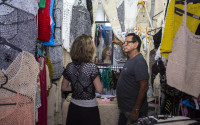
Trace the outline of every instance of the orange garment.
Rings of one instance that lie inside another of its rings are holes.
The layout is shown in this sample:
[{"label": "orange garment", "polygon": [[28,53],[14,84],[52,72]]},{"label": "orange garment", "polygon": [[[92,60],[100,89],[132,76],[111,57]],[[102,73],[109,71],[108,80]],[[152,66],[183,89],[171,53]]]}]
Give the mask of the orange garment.
[{"label": "orange garment", "polygon": [[[0,111],[0,125],[2,125],[2,124],[4,120],[4,124],[8,125],[33,125],[31,124],[26,124],[26,122],[30,123],[30,118],[34,123],[35,117],[35,108],[36,90],[36,86],[37,76],[39,71],[37,62],[32,54],[24,51],[21,51],[15,59],[4,73],[8,78],[7,82],[3,87],[13,90],[20,94],[30,98],[31,99],[33,104],[30,105],[32,106],[26,105],[19,105],[19,104],[11,106],[0,106],[1,110]],[[4,102],[6,103],[29,102],[29,100],[25,98],[20,97],[19,100],[15,100],[17,99],[16,95],[12,95],[15,94],[5,89],[0,89],[0,99],[4,98],[2,99],[4,100],[0,100],[0,104],[5,103],[3,102],[6,98],[7,99],[9,100]],[[1,74],[0,72],[0,81],[4,81],[5,77],[2,72]],[[26,112],[30,112],[33,114],[31,115],[30,115]],[[8,123],[13,122],[13,124]],[[16,107],[17,108],[12,108],[12,107]],[[17,107],[18,108],[20,109],[18,111]],[[8,98],[12,98],[12,100],[10,99]],[[20,113],[22,114],[20,117]],[[5,116],[9,116],[8,118]],[[19,123],[21,124],[16,124]]]},{"label": "orange garment", "polygon": [[16,105],[10,105],[0,106],[0,124],[3,125],[34,125],[34,112],[33,107],[34,103],[32,99],[31,99],[26,96],[18,94],[15,94],[10,97],[0,98],[0,104],[3,104],[16,103]]}]

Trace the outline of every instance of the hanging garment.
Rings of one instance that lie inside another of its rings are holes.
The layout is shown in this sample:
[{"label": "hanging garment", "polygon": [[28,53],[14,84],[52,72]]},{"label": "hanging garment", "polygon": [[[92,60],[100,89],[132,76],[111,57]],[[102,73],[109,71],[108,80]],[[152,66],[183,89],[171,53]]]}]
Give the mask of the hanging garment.
[{"label": "hanging garment", "polygon": [[[36,16],[39,8],[38,9],[38,4],[36,0],[1,0],[0,3],[0,10],[1,10],[0,14],[1,16],[3,12],[4,13],[3,15],[6,13],[4,12],[9,12],[9,13],[13,11],[14,9],[18,9],[26,12],[32,15]],[[14,7],[9,7],[12,6]],[[6,11],[5,9],[6,7]],[[8,5],[5,5],[6,4]]]},{"label": "hanging garment", "polygon": [[[38,68],[38,64],[35,59],[35,57],[31,54],[27,52],[23,51],[18,55],[9,67],[4,73],[8,78],[8,81],[3,87],[16,91],[19,94],[14,94],[4,89],[0,89],[0,100],[1,104],[4,103],[18,103],[15,105],[7,105],[8,109],[8,110],[4,107],[3,109],[2,105],[0,108],[1,112],[3,111],[4,113],[0,113],[0,115],[4,115],[0,117],[0,123],[11,124],[20,124],[25,125],[27,124],[34,125],[35,116],[34,115],[34,111],[35,107],[34,106],[36,97],[35,90],[36,92],[35,86],[39,70]],[[4,81],[4,78],[3,73],[0,73],[0,81]],[[7,98],[2,98],[2,97],[6,97]],[[27,104],[24,102],[28,102]]]},{"label": "hanging garment", "polygon": [[[98,8],[98,0],[94,0],[92,7],[93,5],[93,21],[97,20],[96,19],[97,12]],[[92,36],[94,42],[95,40],[94,41],[95,36],[95,32],[96,24],[97,23],[93,22],[91,32],[92,30]]]},{"label": "hanging garment", "polygon": [[62,51],[62,47],[60,46],[56,46],[52,47],[48,47],[47,50],[47,54],[51,60],[53,67],[53,76],[52,78],[53,80],[58,79],[60,78],[64,69],[63,66]]},{"label": "hanging garment", "polygon": [[34,103],[31,99],[23,95],[18,94],[14,94],[14,95],[8,98],[9,97],[4,98],[0,98],[1,105],[2,104],[16,103],[16,105],[10,105],[0,106],[0,121],[1,125],[35,125],[34,113],[34,108],[33,110]]},{"label": "hanging garment", "polygon": [[[183,15],[183,20],[181,25],[179,29],[174,38],[173,43],[172,53],[169,54],[168,62],[167,67],[167,81],[169,85],[178,89],[186,93],[195,97],[198,97],[200,93],[200,83],[199,85],[200,77],[200,64],[199,66],[200,60],[199,56],[200,54],[200,50],[199,52],[200,44],[200,36],[196,35],[190,31],[190,30],[187,26],[187,21],[186,23],[188,16],[184,14]],[[187,12],[187,5],[186,4],[183,11]]]},{"label": "hanging garment", "polygon": [[160,46],[162,35],[162,28],[153,36],[154,44],[155,49],[158,49],[159,45]]},{"label": "hanging garment", "polygon": [[117,2],[114,0],[106,0],[108,1],[104,0],[101,0],[102,5],[105,13],[108,18],[108,19],[111,24],[114,35],[120,40],[122,41],[122,37],[119,35],[121,32],[121,28],[120,23],[118,17],[116,4],[112,4]]},{"label": "hanging garment", "polygon": [[69,53],[70,49],[70,27],[72,15],[72,9],[75,2],[75,0],[63,0],[63,15],[62,30],[62,36],[63,46]]},{"label": "hanging garment", "polygon": [[124,9],[124,0],[118,0],[116,1],[117,7],[118,18],[121,26],[121,31],[124,32],[125,32],[124,19],[125,12]]},{"label": "hanging garment", "polygon": [[46,0],[40,0],[39,5],[38,3],[39,8],[45,8],[45,6]]},{"label": "hanging garment", "polygon": [[125,32],[129,29],[133,29],[131,28],[136,27],[136,23],[137,9],[138,0],[124,0],[125,10],[125,17],[124,22],[125,28]]},{"label": "hanging garment", "polygon": [[62,45],[62,32],[61,34],[62,30],[61,32],[62,21],[62,17],[63,13],[62,15],[63,11],[63,0],[55,0],[55,3],[54,10],[55,8],[54,12],[55,26],[55,46],[61,45],[60,46]]},{"label": "hanging garment", "polygon": [[90,14],[88,10],[83,6],[79,5],[75,6],[73,6],[72,13],[72,18],[70,26],[70,44],[69,44],[71,48],[72,43],[74,42],[75,38],[82,34],[92,35],[91,34],[91,25]]},{"label": "hanging garment", "polygon": [[[7,9],[3,4],[0,4],[0,30],[0,37],[2,37],[8,40],[9,42],[10,43],[17,47],[29,52],[33,54],[35,54],[35,49],[37,36],[37,32],[36,17],[33,15],[22,10],[16,9],[15,9],[12,11],[7,13],[8,10]],[[0,45],[0,50],[3,50],[3,47],[2,49]]]},{"label": "hanging garment", "polygon": [[[172,52],[172,48],[173,40],[182,23],[183,16],[181,16],[177,14],[175,14],[175,7],[179,8],[179,9],[183,10],[183,5],[181,4],[175,4],[175,0],[171,0],[169,4],[168,10],[167,13],[165,25],[164,32],[162,40],[160,49],[161,53],[161,55],[167,59],[168,59],[168,54]],[[188,16],[187,17],[187,25],[189,29],[192,33],[195,33],[200,22],[198,19]],[[188,4],[187,7],[187,12],[194,14],[198,16],[200,16],[200,11],[198,11],[200,8],[200,3],[195,3],[197,4]]]},{"label": "hanging garment", "polygon": [[39,9],[38,14],[38,40],[42,41],[47,42],[50,40],[51,35],[51,31],[50,18],[50,6],[51,0],[46,0],[45,7],[44,9]]},{"label": "hanging garment", "polygon": [[41,106],[38,110],[38,125],[47,125],[47,90],[46,75],[46,68],[45,59],[42,57],[41,56],[39,60],[39,57],[37,57],[37,61],[40,62],[41,67],[40,68],[40,75],[39,73],[40,82],[41,98]]},{"label": "hanging garment", "polygon": [[50,16],[51,20],[50,18],[51,22],[50,20],[51,24],[51,33],[50,40],[47,42],[40,41],[41,43],[42,44],[48,46],[54,46],[55,42],[54,44],[54,28],[55,24],[53,16],[53,12],[54,0],[50,0]]}]

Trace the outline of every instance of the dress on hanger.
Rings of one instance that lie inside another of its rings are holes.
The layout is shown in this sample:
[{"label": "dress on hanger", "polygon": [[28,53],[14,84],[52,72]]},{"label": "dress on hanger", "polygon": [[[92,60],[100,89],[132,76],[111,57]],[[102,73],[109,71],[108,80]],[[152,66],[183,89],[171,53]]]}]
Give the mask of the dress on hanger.
[{"label": "dress on hanger", "polygon": [[125,13],[124,8],[124,0],[119,0],[115,3],[117,4],[117,9],[118,17],[121,27],[121,31],[124,32],[125,32],[124,18]]},{"label": "dress on hanger", "polygon": [[[25,51],[20,52],[18,55],[12,63],[4,73],[8,78],[8,81],[3,87],[13,90],[17,92],[17,94],[14,94],[6,90],[2,89],[0,89],[0,100],[1,104],[4,103],[16,103],[16,105],[8,105],[5,107],[1,106],[1,111],[5,112],[5,114],[0,113],[4,116],[0,116],[0,123],[11,124],[18,124],[18,123],[23,125],[27,124],[34,125],[35,115],[34,116],[34,111],[35,107],[34,107],[36,96],[35,91],[37,76],[39,72],[38,65],[33,55]],[[3,81],[4,78],[3,73],[0,73],[0,81]]]},{"label": "dress on hanger", "polygon": [[124,2],[125,8],[124,6],[125,10],[125,20],[124,18],[125,31],[128,31],[126,30],[132,28],[136,27],[136,23],[137,9],[138,0],[124,0]]},{"label": "dress on hanger", "polygon": [[[3,10],[5,9],[3,3],[0,7],[1,12],[0,13],[0,37],[2,37],[8,40],[9,42],[10,43],[17,47],[29,52],[33,54],[35,54],[35,50],[37,35],[37,28],[36,17],[32,14],[26,12],[22,10],[17,9],[13,9],[12,11]],[[2,49],[0,45],[0,50],[3,50],[3,47]],[[1,8],[2,7],[4,8]],[[6,13],[7,12],[9,13]]]},{"label": "dress on hanger", "polygon": [[70,27],[72,16],[72,9],[75,2],[75,0],[64,0],[63,3],[63,14],[62,29],[62,36],[63,46],[69,53],[70,49]]},{"label": "dress on hanger", "polygon": [[108,18],[109,22],[111,23],[113,32],[118,39],[122,40],[122,37],[118,34],[121,34],[121,26],[119,21],[117,12],[117,8],[116,4],[112,4],[117,2],[114,0],[106,0],[108,1],[104,0],[101,0],[102,5],[105,13]]},{"label": "dress on hanger", "polygon": [[91,27],[92,23],[91,25],[90,15],[89,11],[83,6],[78,4],[76,7],[74,4],[72,11],[72,18],[70,26],[70,48],[73,42],[74,42],[75,38],[82,34],[92,35],[91,34]]},{"label": "dress on hanger", "polygon": [[[182,23],[174,38],[173,43],[172,53],[169,54],[168,62],[167,67],[166,74],[167,72],[167,81],[170,86],[177,88],[177,89],[195,97],[198,97],[200,93],[200,83],[199,85],[200,77],[200,64],[199,66],[200,60],[199,56],[200,54],[200,50],[199,52],[200,44],[200,36],[196,35],[192,32],[190,30],[188,26],[187,25],[188,19],[187,21],[188,16],[185,14],[183,14],[183,18]],[[187,3],[184,7],[184,11],[187,12]]]}]

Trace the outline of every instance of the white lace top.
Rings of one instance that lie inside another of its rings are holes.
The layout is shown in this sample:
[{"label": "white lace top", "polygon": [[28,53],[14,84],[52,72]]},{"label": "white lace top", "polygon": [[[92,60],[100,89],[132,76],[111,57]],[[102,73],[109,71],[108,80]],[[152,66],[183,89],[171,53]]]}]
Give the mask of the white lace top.
[{"label": "white lace top", "polygon": [[125,10],[125,18],[124,22],[125,26],[125,30],[128,30],[126,29],[136,27],[136,22],[137,8],[138,0],[124,0],[124,2],[125,8],[124,6]]},{"label": "white lace top", "polygon": [[63,0],[63,15],[62,30],[62,36],[63,46],[69,53],[70,49],[70,26],[72,14],[72,8],[75,2],[75,0]]}]

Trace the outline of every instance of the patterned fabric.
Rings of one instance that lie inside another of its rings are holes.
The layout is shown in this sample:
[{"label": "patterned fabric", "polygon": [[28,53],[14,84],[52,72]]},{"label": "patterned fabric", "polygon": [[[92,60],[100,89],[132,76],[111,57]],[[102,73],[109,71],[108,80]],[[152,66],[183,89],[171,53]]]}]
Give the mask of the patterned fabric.
[{"label": "patterned fabric", "polygon": [[82,100],[87,100],[94,99],[95,97],[95,88],[93,82],[95,78],[99,75],[98,67],[95,64],[91,63],[83,63],[80,65],[76,65],[72,63],[69,63],[63,73],[64,77],[69,81],[71,82],[73,94],[72,93],[72,98]]},{"label": "patterned fabric", "polygon": [[63,6],[63,0],[55,0],[55,4],[54,7],[55,11],[54,12],[55,26],[55,46],[60,45],[62,45],[62,35],[61,30],[62,20]]},{"label": "patterned fabric", "polygon": [[[186,23],[188,17],[184,13],[183,16],[183,20],[181,25],[179,29],[174,38],[173,43],[172,53],[169,54],[168,62],[167,67],[167,81],[169,85],[178,89],[179,90],[191,95],[195,97],[198,97],[200,93],[199,91],[200,89],[200,83],[199,85],[200,77],[200,67],[199,63],[200,63],[199,57],[200,53],[199,49],[200,47],[200,36],[196,35],[190,31],[188,27],[187,26],[187,21]],[[185,4],[184,11],[187,12],[187,7]]]},{"label": "patterned fabric", "polygon": [[75,6],[73,6],[72,14],[72,18],[70,26],[70,46],[71,46],[75,39],[75,38],[84,33],[84,34],[91,35],[91,27],[90,14],[88,10],[83,6],[79,5]]},{"label": "patterned fabric", "polygon": [[34,103],[32,99],[27,97],[27,96],[22,95],[18,94],[14,94],[14,95],[8,98],[0,98],[1,105],[2,104],[16,103],[16,105],[10,105],[0,106],[0,121],[1,125],[35,125],[34,119],[34,111],[33,109]]},{"label": "patterned fabric", "polygon": [[[35,92],[36,90],[36,84],[37,76],[39,71],[38,67],[38,63],[36,62],[35,57],[31,54],[27,52],[23,51],[16,58],[9,67],[4,73],[8,78],[8,82],[4,85],[2,86],[4,87],[15,91],[21,95],[25,95],[20,97],[18,96],[20,95],[14,95],[10,92],[4,89],[0,89],[0,98],[0,102],[4,103],[3,102],[1,97],[7,97],[4,99],[5,103],[17,103],[16,108],[10,108],[8,105],[8,108],[4,109],[5,108],[1,109],[10,114],[11,115],[8,115],[0,113],[0,114],[4,115],[0,117],[0,123],[11,124],[16,124],[18,123],[24,125],[26,124],[20,122],[29,122],[28,124],[32,125],[35,118],[34,110],[35,106],[34,107],[36,96]],[[5,81],[5,77],[1,71],[0,73],[0,83],[4,83]],[[25,104],[25,107],[21,107],[20,103],[24,104],[22,103],[29,101],[29,100],[33,100],[30,103],[30,108],[29,106]],[[8,110],[12,110],[12,114],[10,111]],[[29,114],[25,114],[27,113],[31,113],[31,115]],[[26,121],[23,120],[27,119],[26,120]]]},{"label": "patterned fabric", "polygon": [[[20,10],[24,11],[32,15],[36,16],[39,8],[38,9],[38,4],[36,0],[0,0],[0,10],[1,10],[0,14],[1,16],[3,12],[4,13],[3,15],[7,13],[5,12],[10,12],[14,10],[14,8],[16,8]],[[9,6],[14,6],[12,7],[7,7]]]},{"label": "patterned fabric", "polygon": [[[161,55],[167,59],[168,59],[168,54],[172,52],[172,47],[174,38],[180,27],[182,23],[183,16],[179,16],[179,15],[174,13],[175,11],[175,7],[179,8],[179,9],[183,10],[183,5],[181,4],[175,4],[175,0],[171,0],[169,4],[168,10],[167,13],[165,27],[163,36],[160,49],[161,53]],[[199,21],[199,20],[193,17],[189,16],[187,16],[187,25],[189,29],[192,33],[195,33],[200,22]],[[190,13],[194,14],[198,16],[200,16],[200,11],[198,11],[199,6],[200,8],[200,3],[195,3],[197,4],[188,4],[187,7],[187,12]]]},{"label": "patterned fabric", "polygon": [[116,4],[112,4],[117,2],[114,0],[110,0],[104,1],[106,0],[101,0],[101,1],[104,11],[106,14],[110,23],[111,23],[114,35],[119,39],[122,41],[122,37],[118,35],[120,34],[118,33],[121,33],[121,28],[120,23],[118,17]]},{"label": "patterned fabric", "polygon": [[[2,13],[3,10],[8,8],[4,8],[4,4],[0,5],[1,14],[0,15],[0,37],[2,37],[8,40],[8,42],[21,49],[29,52],[33,54],[35,54],[35,49],[37,36],[37,32],[36,17],[33,15],[22,10],[16,9],[15,9],[11,12],[4,14],[6,13]],[[0,50],[3,50],[2,46],[0,46]],[[10,55],[12,55],[11,52]],[[4,10],[6,11],[8,10]]]},{"label": "patterned fabric", "polygon": [[48,47],[47,50],[47,54],[51,60],[53,67],[53,75],[52,79],[54,80],[59,79],[62,75],[63,69],[64,71],[63,67],[62,52],[62,47],[60,46],[55,46],[53,47]]},{"label": "patterned fabric", "polygon": [[[119,20],[121,27],[122,32],[125,32],[124,19],[125,12],[124,9],[124,1],[123,0],[119,0],[117,1],[122,3],[120,4],[121,3],[117,3],[117,11]],[[119,5],[118,6],[118,4],[119,4]]]},{"label": "patterned fabric", "polygon": [[63,0],[63,15],[62,30],[62,34],[63,46],[69,53],[70,49],[70,27],[72,15],[72,8],[75,2],[75,0]]},{"label": "patterned fabric", "polygon": [[137,8],[138,0],[124,0],[124,2],[125,8],[124,6],[125,10],[125,17],[124,21],[125,27],[125,31],[127,31],[127,29],[131,28],[136,27],[136,22]]}]

